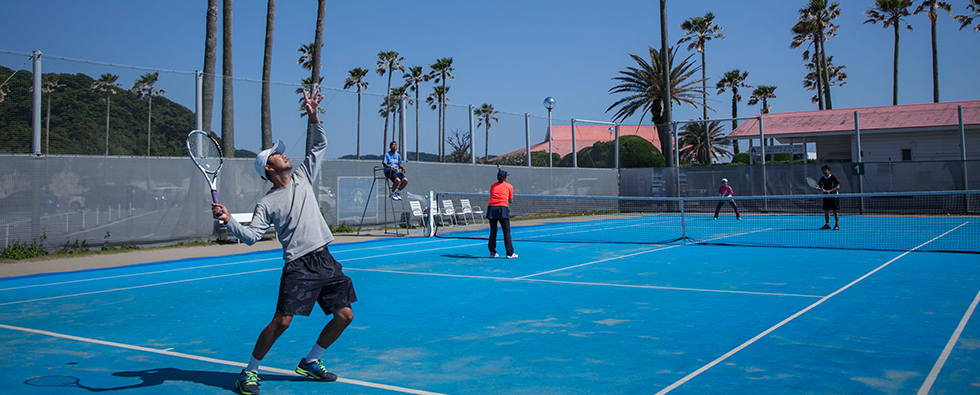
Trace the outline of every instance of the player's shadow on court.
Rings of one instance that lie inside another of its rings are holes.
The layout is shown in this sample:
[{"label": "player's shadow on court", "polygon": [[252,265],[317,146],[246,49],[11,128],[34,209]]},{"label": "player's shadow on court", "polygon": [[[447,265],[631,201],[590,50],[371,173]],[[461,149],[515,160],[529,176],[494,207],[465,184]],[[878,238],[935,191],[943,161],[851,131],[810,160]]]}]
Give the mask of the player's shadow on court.
[{"label": "player's shadow on court", "polygon": [[470,254],[442,254],[441,256],[449,258],[464,259],[480,259],[487,258],[487,256],[478,256]]},{"label": "player's shadow on court", "polygon": [[[114,372],[112,376],[128,378],[138,378],[142,382],[123,386],[104,388],[89,387],[83,384],[76,378],[68,376],[57,376],[62,378],[69,377],[75,381],[61,379],[60,383],[52,385],[46,385],[40,380],[36,380],[32,383],[26,384],[37,386],[77,387],[92,392],[105,392],[136,389],[158,386],[167,382],[184,382],[201,384],[231,391],[236,391],[235,383],[240,373],[207,371],[191,371],[172,368],[163,368],[161,369],[151,369],[139,371],[128,371]],[[291,381],[311,381],[308,377],[276,375],[267,373],[262,376],[262,382]]]}]

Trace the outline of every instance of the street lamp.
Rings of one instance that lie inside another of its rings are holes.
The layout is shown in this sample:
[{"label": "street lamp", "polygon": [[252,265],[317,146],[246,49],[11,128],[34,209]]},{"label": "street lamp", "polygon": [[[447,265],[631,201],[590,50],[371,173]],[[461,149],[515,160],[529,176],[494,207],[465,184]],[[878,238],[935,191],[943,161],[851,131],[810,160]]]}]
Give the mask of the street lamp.
[{"label": "street lamp", "polygon": [[[553,167],[552,158],[553,155],[552,150],[552,141],[553,137],[552,132],[552,123],[551,110],[556,106],[556,100],[552,97],[546,97],[543,102],[544,107],[548,110],[548,136],[549,158],[549,167]],[[528,152],[529,157],[531,152]]]}]

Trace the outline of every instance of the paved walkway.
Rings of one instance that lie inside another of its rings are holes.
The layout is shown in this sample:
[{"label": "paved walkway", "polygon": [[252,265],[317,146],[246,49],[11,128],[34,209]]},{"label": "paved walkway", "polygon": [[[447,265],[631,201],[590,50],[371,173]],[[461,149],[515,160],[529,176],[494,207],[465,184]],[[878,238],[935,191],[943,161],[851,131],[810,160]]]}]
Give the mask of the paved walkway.
[{"label": "paved walkway", "polygon": [[[21,276],[44,273],[55,273],[123,266],[144,263],[200,257],[221,256],[279,249],[282,245],[276,240],[267,240],[258,242],[251,246],[244,244],[225,244],[179,248],[179,247],[159,249],[139,250],[129,252],[110,254],[101,254],[59,259],[47,259],[4,264],[0,264],[0,278]],[[377,240],[378,236],[335,235],[335,239],[330,245]]]}]

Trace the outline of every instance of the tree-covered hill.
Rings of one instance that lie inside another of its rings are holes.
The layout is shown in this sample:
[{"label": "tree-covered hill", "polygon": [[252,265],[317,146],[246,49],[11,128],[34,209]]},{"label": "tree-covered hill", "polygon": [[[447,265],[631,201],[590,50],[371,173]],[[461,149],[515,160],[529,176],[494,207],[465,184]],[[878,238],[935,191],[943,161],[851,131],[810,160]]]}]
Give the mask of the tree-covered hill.
[{"label": "tree-covered hill", "polygon": [[[106,147],[106,104],[98,92],[91,90],[94,79],[84,74],[59,74],[59,84],[65,85],[51,94],[50,123],[50,154],[104,155]],[[0,105],[0,153],[30,153],[32,141],[32,93],[30,89],[33,77],[30,71],[21,70],[14,75],[3,89],[6,93]],[[129,86],[123,85],[111,99],[109,129],[109,155],[146,156],[147,101],[127,91]],[[186,156],[184,143],[187,133],[194,129],[194,113],[189,109],[162,96],[154,96],[152,106],[151,156]],[[45,94],[42,98],[42,152],[44,152],[45,129],[48,99]],[[7,79],[14,70],[0,66],[0,82]],[[48,73],[42,78],[50,78]]]}]

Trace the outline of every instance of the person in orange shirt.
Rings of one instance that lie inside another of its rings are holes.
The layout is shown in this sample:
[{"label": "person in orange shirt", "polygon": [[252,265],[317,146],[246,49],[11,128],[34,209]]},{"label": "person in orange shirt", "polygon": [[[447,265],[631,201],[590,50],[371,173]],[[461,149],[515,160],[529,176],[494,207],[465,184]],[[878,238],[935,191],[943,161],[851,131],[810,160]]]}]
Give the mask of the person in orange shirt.
[{"label": "person in orange shirt", "polygon": [[514,251],[510,231],[510,224],[509,205],[513,200],[513,186],[506,182],[509,173],[498,167],[497,182],[491,185],[490,190],[490,202],[489,200],[486,216],[490,223],[489,249],[491,258],[495,258],[499,256],[496,252],[496,248],[497,226],[499,222],[503,231],[507,258],[517,258],[518,256]]}]

